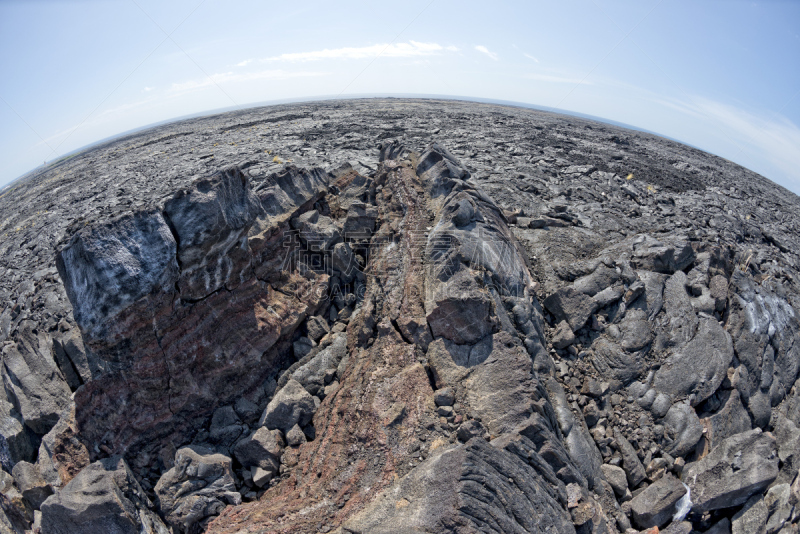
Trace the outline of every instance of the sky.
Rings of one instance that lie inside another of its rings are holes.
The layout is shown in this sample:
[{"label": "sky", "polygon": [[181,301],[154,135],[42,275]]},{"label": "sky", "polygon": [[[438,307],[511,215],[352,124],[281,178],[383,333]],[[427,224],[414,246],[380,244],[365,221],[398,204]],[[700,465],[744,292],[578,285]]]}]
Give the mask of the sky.
[{"label": "sky", "polygon": [[742,165],[800,195],[800,1],[676,0],[590,0],[536,1],[406,0],[402,3],[341,1],[103,0],[0,0],[0,183],[0,187],[36,167],[86,145],[145,125],[192,114],[274,100],[346,97],[367,94],[432,94],[511,101],[592,115],[645,129],[692,145]]}]

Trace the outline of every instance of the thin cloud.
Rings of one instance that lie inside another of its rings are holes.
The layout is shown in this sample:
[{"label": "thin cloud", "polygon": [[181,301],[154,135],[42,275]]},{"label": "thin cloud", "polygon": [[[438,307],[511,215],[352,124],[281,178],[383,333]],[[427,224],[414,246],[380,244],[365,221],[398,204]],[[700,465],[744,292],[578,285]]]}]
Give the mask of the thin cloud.
[{"label": "thin cloud", "polygon": [[498,56],[497,54],[490,51],[484,46],[480,45],[476,45],[474,48],[478,51],[486,55],[490,58],[495,61],[498,61]]},{"label": "thin cloud", "polygon": [[[458,48],[454,46],[443,46],[437,43],[426,43],[413,41],[407,43],[379,44],[362,47],[346,47],[334,49],[327,49],[305,52],[287,53],[263,59],[262,61],[274,62],[274,61],[297,62],[317,61],[328,59],[358,59],[373,58],[377,56],[388,57],[397,57],[404,58],[437,55],[446,52],[458,52]],[[243,66],[253,60],[246,60],[236,66]]]},{"label": "thin cloud", "polygon": [[536,62],[537,63],[539,63],[539,60],[535,57],[527,53],[522,54],[527,58],[532,60]]},{"label": "thin cloud", "polygon": [[143,88],[144,93],[145,92],[149,92],[155,89],[152,87],[147,86]]},{"label": "thin cloud", "polygon": [[244,67],[253,62],[253,59],[247,59],[236,64],[235,66],[240,67]]},{"label": "thin cloud", "polygon": [[303,77],[315,77],[327,75],[325,72],[273,70],[266,70],[253,72],[237,74],[232,72],[221,73],[217,73],[205,78],[178,83],[173,83],[169,90],[172,92],[184,92],[219,84],[233,82],[244,82],[267,79],[274,80],[278,80]]}]

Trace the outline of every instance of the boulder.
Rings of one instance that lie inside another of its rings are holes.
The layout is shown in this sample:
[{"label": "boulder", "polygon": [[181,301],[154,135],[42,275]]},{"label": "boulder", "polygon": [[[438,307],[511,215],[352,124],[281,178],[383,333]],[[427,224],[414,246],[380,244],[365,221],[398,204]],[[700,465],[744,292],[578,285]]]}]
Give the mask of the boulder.
[{"label": "boulder", "polygon": [[658,390],[674,397],[691,396],[692,407],[698,405],[715,392],[726,377],[733,355],[733,345],[729,334],[712,318],[701,318],[699,322],[696,335],[684,346],[677,348],[656,373],[653,385]]},{"label": "boulder", "polygon": [[0,435],[2,435],[6,443],[8,454],[8,465],[4,465],[3,467],[10,470],[14,463],[24,460],[29,461],[33,459],[34,451],[32,443],[29,434],[30,430],[25,427],[21,417],[12,404],[0,397]]},{"label": "boulder", "polygon": [[688,491],[682,482],[670,475],[665,475],[636,495],[631,502],[631,509],[633,522],[642,529],[656,526],[660,528],[670,521],[676,510],[676,504]]},{"label": "boulder", "polygon": [[217,409],[213,414],[209,428],[209,442],[213,444],[226,448],[232,445],[248,430],[246,425],[243,424],[232,406],[224,406]]},{"label": "boulder", "polygon": [[306,363],[295,370],[292,374],[292,379],[298,382],[311,394],[316,394],[325,387],[325,375],[329,370],[336,369],[347,351],[347,341],[345,333],[338,333],[334,335],[332,343],[316,354]]},{"label": "boulder", "polygon": [[62,413],[57,424],[42,438],[36,465],[43,477],[54,489],[62,487],[74,478],[80,471],[91,463],[90,455],[85,443],[79,439],[79,432],[75,417],[75,406],[72,405]]},{"label": "boulder", "polygon": [[[16,342],[8,343],[2,348],[2,377],[7,397],[28,427],[38,434],[46,434],[56,423],[61,412],[67,408],[71,399],[71,392],[64,378],[54,361],[52,355],[52,341],[46,334],[35,331],[33,324],[25,324],[16,337]],[[14,439],[20,442],[20,446],[24,448],[24,438]]]},{"label": "boulder", "polygon": [[376,208],[360,202],[352,202],[349,207],[344,224],[343,231],[343,235],[348,239],[363,239],[369,237],[375,230],[375,226],[378,213]]},{"label": "boulder", "polygon": [[623,459],[623,468],[627,477],[629,488],[636,488],[641,482],[645,480],[646,476],[645,468],[639,459],[634,448],[616,427],[614,430],[614,439]]},{"label": "boulder", "polygon": [[151,509],[152,505],[123,459],[109,458],[90,464],[57,493],[48,497],[41,506],[41,534],[169,534],[169,530],[155,512]]},{"label": "boulder", "polygon": [[100,224],[87,225],[75,233],[59,251],[56,258],[57,267],[73,309],[73,316],[85,337],[87,333],[90,338],[102,337],[105,329],[117,315],[140,298],[156,290],[169,291],[177,283],[179,269],[176,256],[177,244],[166,220],[160,211],[153,209],[123,215]]},{"label": "boulder", "polygon": [[158,506],[162,514],[171,526],[188,531],[195,525],[201,523],[207,518],[217,515],[228,505],[241,505],[241,494],[236,491],[235,481],[230,458],[199,446],[192,445],[178,450],[175,455],[174,466],[161,476],[154,489]]},{"label": "boulder", "polygon": [[245,438],[237,443],[234,449],[234,454],[237,460],[246,468],[257,466],[265,470],[277,471],[281,454],[284,446],[284,440],[280,430],[269,430],[265,427],[261,427]]},{"label": "boulder", "polygon": [[307,442],[306,437],[299,425],[295,424],[286,434],[286,442],[288,446],[295,447]]},{"label": "boulder", "polygon": [[627,477],[625,471],[620,467],[608,464],[602,464],[601,469],[604,476],[607,481],[611,486],[617,496],[622,497],[628,490]]},{"label": "boulder", "polygon": [[740,505],[747,501],[749,497],[766,489],[778,474],[778,457],[775,439],[771,434],[756,429],[727,438],[712,449],[709,454],[701,459],[686,466],[682,476],[691,489],[693,505],[692,510],[698,513]]},{"label": "boulder", "polygon": [[443,337],[457,344],[473,344],[485,337],[494,330],[495,324],[492,320],[493,301],[487,290],[480,286],[468,269],[462,269],[441,284],[430,300],[425,303],[427,319],[434,337]]},{"label": "boulder", "polygon": [[559,290],[547,297],[543,302],[544,307],[559,321],[566,320],[573,332],[578,330],[584,326],[593,312],[597,309],[598,305],[592,298],[585,294],[577,291],[571,287],[567,287]]},{"label": "boulder", "polygon": [[434,401],[437,406],[452,406],[455,401],[455,393],[452,387],[446,387],[438,390],[434,392]]},{"label": "boulder", "polygon": [[684,403],[676,403],[671,406],[664,418],[663,423],[673,435],[673,442],[667,449],[670,454],[674,456],[684,456],[693,450],[703,435],[704,428],[695,411],[692,407]]},{"label": "boulder", "polygon": [[596,370],[605,380],[618,380],[624,384],[628,384],[637,378],[641,373],[644,367],[641,355],[638,353],[625,351],[617,344],[603,337],[598,337],[591,346],[594,356],[592,363]]},{"label": "boulder", "polygon": [[671,243],[660,241],[648,235],[642,235],[633,242],[633,255],[630,261],[634,268],[668,274],[680,271],[692,264],[696,256],[689,242],[682,240],[675,240]]},{"label": "boulder", "polygon": [[350,281],[360,268],[355,256],[349,244],[345,242],[335,244],[331,253],[331,266],[336,270],[340,272],[344,281]]},{"label": "boulder", "polygon": [[764,495],[756,494],[749,498],[741,509],[735,513],[731,520],[731,534],[766,534],[766,524],[768,517],[769,511],[764,500]]},{"label": "boulder", "polygon": [[620,274],[614,269],[601,264],[591,273],[585,276],[576,279],[572,286],[574,290],[589,296],[593,296],[605,289],[615,285],[620,278]]},{"label": "boulder", "polygon": [[276,394],[263,413],[258,426],[264,426],[270,429],[279,429],[286,433],[296,424],[303,426],[309,423],[316,409],[314,398],[305,390],[301,384],[294,379],[290,379],[282,389]]},{"label": "boulder", "polygon": [[563,349],[573,344],[576,340],[575,336],[567,321],[561,321],[557,326],[552,338],[551,342],[554,348],[559,349]]},{"label": "boulder", "polygon": [[16,485],[22,495],[34,509],[38,510],[46,499],[53,494],[53,489],[44,479],[35,465],[24,461],[20,461],[14,467],[12,473]]},{"label": "boulder", "polygon": [[792,503],[791,489],[789,483],[785,483],[775,485],[769,489],[764,498],[764,502],[767,507],[769,515],[766,525],[767,534],[771,534],[780,531],[784,525],[790,522],[794,506],[798,503]]},{"label": "boulder", "polygon": [[316,342],[317,342],[330,331],[330,327],[328,324],[327,320],[320,316],[312,316],[307,319],[306,324],[309,338]]}]

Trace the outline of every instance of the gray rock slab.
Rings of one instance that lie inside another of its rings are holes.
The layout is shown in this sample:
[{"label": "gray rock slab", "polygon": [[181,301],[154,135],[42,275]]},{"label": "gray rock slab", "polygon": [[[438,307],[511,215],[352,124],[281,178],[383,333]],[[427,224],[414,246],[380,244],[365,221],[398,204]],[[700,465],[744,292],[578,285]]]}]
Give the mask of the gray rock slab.
[{"label": "gray rock slab", "polygon": [[728,438],[711,450],[707,456],[686,466],[682,478],[690,486],[693,505],[692,510],[699,513],[743,504],[753,495],[763,491],[778,476],[778,463],[777,446],[774,438],[771,434],[755,429]]}]

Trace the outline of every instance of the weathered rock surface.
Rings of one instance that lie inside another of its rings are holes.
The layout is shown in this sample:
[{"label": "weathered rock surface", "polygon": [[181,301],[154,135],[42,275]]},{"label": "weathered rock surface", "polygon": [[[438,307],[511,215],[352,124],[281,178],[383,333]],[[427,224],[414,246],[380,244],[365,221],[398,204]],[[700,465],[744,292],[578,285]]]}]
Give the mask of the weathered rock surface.
[{"label": "weathered rock surface", "polygon": [[502,450],[497,450],[480,438],[475,438],[466,444],[442,449],[402,479],[363,511],[344,525],[344,529],[353,532],[369,532],[379,534],[399,532],[438,532],[447,529],[453,532],[466,532],[475,531],[513,533],[575,532],[574,526],[569,516],[544,487],[545,481],[522,459]]},{"label": "weathered rock surface", "polygon": [[668,475],[661,478],[633,498],[631,505],[632,516],[635,524],[644,529],[656,526],[660,528],[669,522],[676,511],[675,506],[688,491],[680,481]]},{"label": "weathered rock surface", "polygon": [[742,504],[751,496],[765,489],[778,475],[778,463],[777,450],[774,437],[757,429],[735,435],[724,440],[705,457],[686,466],[683,478],[692,491],[693,511],[701,512],[730,507]]},{"label": "weathered rock surface", "polygon": [[197,527],[209,517],[217,515],[228,505],[236,505],[241,503],[241,495],[237,492],[230,458],[198,446],[189,446],[177,451],[174,462],[174,466],[161,477],[154,489],[159,509],[169,524],[186,532],[198,532]]},{"label": "weathered rock surface", "polygon": [[124,460],[109,458],[93,463],[84,469],[62,489],[47,499],[42,506],[41,530],[43,534],[73,534],[78,532],[88,534],[105,534],[109,533],[132,534],[166,534],[170,532],[156,513],[151,509],[152,505],[133,475]]},{"label": "weathered rock surface", "polygon": [[[366,100],[302,104],[247,110],[175,123],[110,142],[55,164],[0,193],[0,332],[4,387],[0,395],[0,461],[9,473],[20,460],[30,462],[57,496],[96,459],[123,453],[148,497],[187,445],[230,456],[230,497],[245,504],[200,499],[179,532],[333,531],[342,525],[426,524],[429,531],[536,531],[548,526],[560,531],[621,532],[631,527],[632,501],[689,472],[721,495],[699,488],[700,510],[662,525],[662,532],[712,531],[738,527],[747,495],[764,505],[764,521],[746,531],[796,531],[800,362],[798,198],[725,161],[653,136],[579,119],[507,107],[436,101]],[[19,533],[44,520],[12,483],[0,501],[4,515]],[[720,447],[758,427],[774,439],[775,458],[719,453]],[[288,419],[271,431],[258,422],[279,397]],[[437,467],[446,456],[474,462],[447,473]],[[445,492],[423,491],[428,475],[449,482]],[[743,474],[743,458],[775,481]],[[532,510],[545,510],[549,522],[530,523]],[[473,482],[483,476],[489,483],[485,494]],[[139,503],[132,524],[149,508]]]}]

